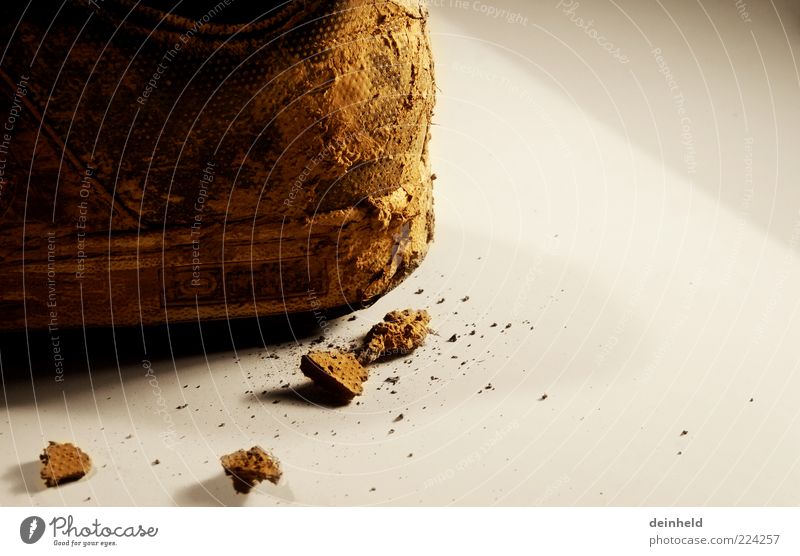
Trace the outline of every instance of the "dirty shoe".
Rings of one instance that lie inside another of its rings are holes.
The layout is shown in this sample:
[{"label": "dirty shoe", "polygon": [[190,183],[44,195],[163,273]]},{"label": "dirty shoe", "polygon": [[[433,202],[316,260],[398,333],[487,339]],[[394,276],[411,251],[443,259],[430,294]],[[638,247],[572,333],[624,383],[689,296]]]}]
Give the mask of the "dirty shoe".
[{"label": "dirty shoe", "polygon": [[3,44],[9,44],[0,63],[0,287],[1,329],[145,324],[272,315],[363,304],[387,292],[420,263],[433,233],[432,186],[427,149],[434,96],[433,70],[426,27],[426,12],[419,2],[407,0],[296,1],[265,3],[260,11],[233,1],[183,3],[192,7],[170,14],[163,1],[103,0],[48,2],[33,0],[33,4],[6,2],[0,7]]}]

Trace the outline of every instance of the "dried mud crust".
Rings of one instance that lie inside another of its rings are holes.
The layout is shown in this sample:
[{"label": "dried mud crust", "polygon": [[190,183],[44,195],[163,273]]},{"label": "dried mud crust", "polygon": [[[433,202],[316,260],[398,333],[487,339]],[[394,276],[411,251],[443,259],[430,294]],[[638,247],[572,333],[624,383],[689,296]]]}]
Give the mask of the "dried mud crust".
[{"label": "dried mud crust", "polygon": [[364,345],[358,355],[358,359],[362,364],[366,365],[378,360],[405,355],[422,345],[429,332],[430,314],[425,310],[404,309],[387,313],[383,321],[373,326],[365,338]]},{"label": "dried mud crust", "polygon": [[257,445],[248,450],[239,450],[233,453],[222,456],[220,461],[227,475],[232,477],[234,489],[239,493],[246,494],[259,483],[266,480],[276,485],[282,474],[277,460]]},{"label": "dried mud crust", "polygon": [[352,353],[334,351],[324,352],[312,352],[302,357],[300,367],[302,372],[316,384],[338,400],[346,402],[363,392],[363,383],[368,379],[368,372]]},{"label": "dried mud crust", "polygon": [[82,478],[90,471],[92,463],[90,457],[79,448],[70,443],[58,443],[51,441],[39,457],[42,463],[42,468],[40,474],[47,487],[54,487],[64,483],[76,481]]}]

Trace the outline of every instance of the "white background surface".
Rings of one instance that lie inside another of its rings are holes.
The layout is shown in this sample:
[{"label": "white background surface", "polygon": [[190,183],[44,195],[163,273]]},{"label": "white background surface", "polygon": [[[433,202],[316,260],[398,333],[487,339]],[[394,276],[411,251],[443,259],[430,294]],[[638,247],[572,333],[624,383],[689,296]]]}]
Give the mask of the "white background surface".
[{"label": "white background surface", "polygon": [[[64,392],[48,372],[13,375],[4,359],[5,410],[0,421],[0,501],[5,505],[270,505],[275,504],[518,505],[800,505],[800,265],[797,257],[800,240],[800,78],[795,60],[800,54],[800,5],[791,1],[748,1],[751,22],[742,21],[733,1],[584,1],[574,11],[630,59],[626,65],[608,53],[555,2],[494,2],[529,19],[512,24],[481,12],[480,4],[439,1],[430,6],[439,91],[432,151],[437,180],[437,236],[426,262],[406,283],[350,323],[345,317],[331,323],[326,337],[343,345],[359,337],[388,310],[408,306],[428,308],[437,332],[414,357],[377,366],[358,405],[335,409],[318,406],[292,394],[306,382],[296,366],[306,342],[152,358],[158,391],[137,361],[110,358],[107,366],[69,372]],[[247,497],[234,494],[218,463],[219,455],[258,443],[279,456],[285,473],[281,486],[262,485]],[[96,468],[86,480],[44,491],[36,458],[48,439],[75,442],[92,455]],[[684,94],[687,121],[679,115],[674,95]],[[170,420],[156,413],[161,392]],[[665,63],[675,79],[673,91],[661,71]],[[651,51],[661,48],[662,66]],[[177,443],[163,442],[167,431]]]}]

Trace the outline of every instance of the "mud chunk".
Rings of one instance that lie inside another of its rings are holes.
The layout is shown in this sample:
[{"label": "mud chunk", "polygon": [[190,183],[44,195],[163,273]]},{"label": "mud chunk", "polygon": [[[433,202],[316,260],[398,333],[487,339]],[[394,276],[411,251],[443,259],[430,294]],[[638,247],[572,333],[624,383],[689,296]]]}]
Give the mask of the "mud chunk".
[{"label": "mud chunk", "polygon": [[400,311],[392,311],[385,316],[383,321],[373,326],[365,338],[364,345],[357,357],[362,364],[369,364],[377,360],[406,355],[421,345],[429,332],[428,327],[430,316],[427,311],[407,309]]},{"label": "mud chunk", "polygon": [[239,493],[246,494],[256,485],[266,479],[276,485],[282,474],[277,460],[257,445],[248,450],[239,450],[235,452],[221,457],[221,463],[226,475],[232,477],[234,489]]},{"label": "mud chunk", "polygon": [[316,384],[337,399],[344,401],[348,401],[363,392],[363,383],[368,379],[368,372],[352,353],[342,352],[334,350],[325,352],[312,352],[302,357],[300,367],[302,372]]},{"label": "mud chunk", "polygon": [[39,457],[42,463],[42,468],[40,474],[47,487],[54,487],[61,484],[78,480],[85,476],[90,470],[92,465],[90,457],[79,448],[70,443],[58,443],[51,441]]}]

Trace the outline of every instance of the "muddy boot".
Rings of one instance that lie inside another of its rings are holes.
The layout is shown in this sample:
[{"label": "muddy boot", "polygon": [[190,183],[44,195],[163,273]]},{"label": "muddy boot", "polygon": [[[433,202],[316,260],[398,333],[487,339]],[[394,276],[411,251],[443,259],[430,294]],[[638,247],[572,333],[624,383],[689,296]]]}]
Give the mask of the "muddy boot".
[{"label": "muddy boot", "polygon": [[169,12],[176,2],[120,0],[35,1],[31,4],[6,2],[0,7],[3,44],[9,44],[0,63],[0,278],[1,329],[143,324],[261,316],[363,305],[395,287],[424,257],[433,231],[432,184],[427,149],[434,98],[433,70],[424,7],[413,0],[366,0],[266,2],[257,9],[242,1],[188,2]]}]

